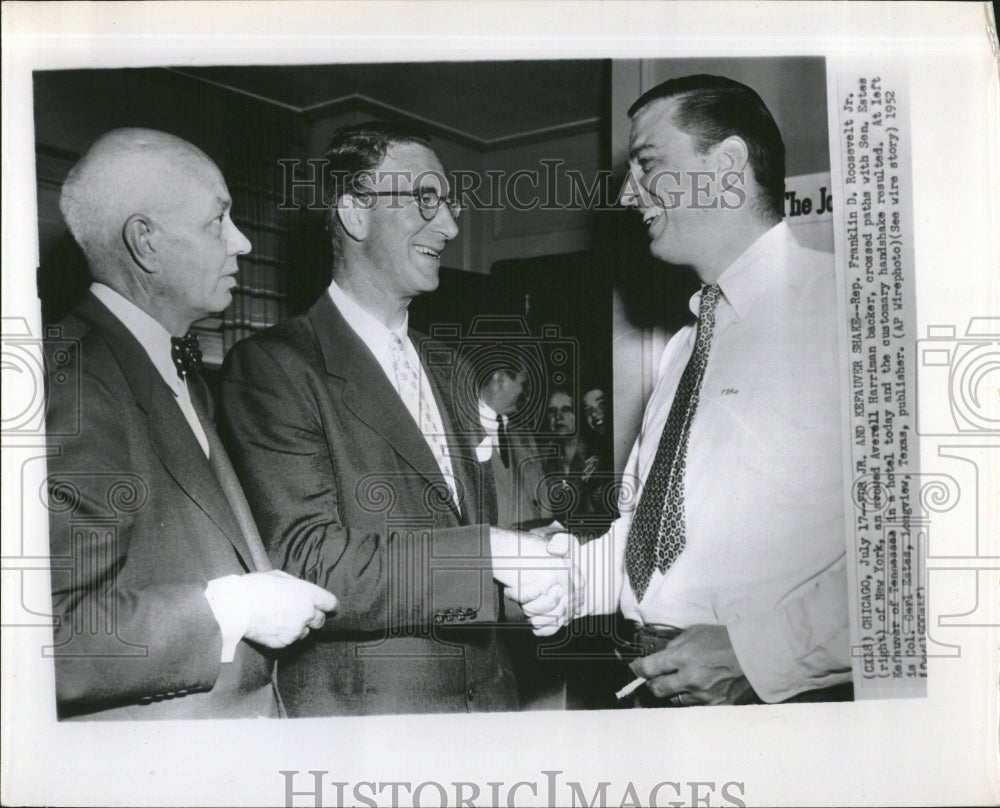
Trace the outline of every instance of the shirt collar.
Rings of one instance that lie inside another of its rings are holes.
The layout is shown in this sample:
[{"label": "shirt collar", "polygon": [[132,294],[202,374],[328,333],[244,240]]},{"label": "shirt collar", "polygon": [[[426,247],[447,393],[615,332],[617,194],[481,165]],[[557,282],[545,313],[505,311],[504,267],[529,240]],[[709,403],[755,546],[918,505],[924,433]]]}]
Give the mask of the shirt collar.
[{"label": "shirt collar", "polygon": [[171,335],[158,321],[109,286],[94,282],[90,288],[91,293],[110,310],[113,315],[126,327],[144,349],[160,375],[176,396],[180,394],[184,382],[180,379],[172,358]]},{"label": "shirt collar", "polygon": [[332,300],[346,321],[368,347],[379,351],[388,350],[392,334],[399,337],[405,346],[407,341],[408,313],[404,316],[404,320],[399,329],[389,329],[372,314],[353,299],[332,279],[328,290]]},{"label": "shirt collar", "polygon": [[[499,414],[481,399],[479,401],[479,410],[480,422],[484,430],[488,434],[486,440],[491,440],[495,445],[498,439],[498,420]],[[505,427],[509,422],[509,417],[503,415]]]},{"label": "shirt collar", "polygon": [[[756,299],[766,292],[771,285],[779,281],[778,275],[780,262],[779,256],[796,243],[787,222],[783,221],[768,230],[744,251],[721,275],[718,282],[724,297],[738,319],[743,317]],[[691,297],[690,305],[692,312],[697,316],[699,311],[702,289]]]},{"label": "shirt collar", "polygon": [[498,413],[480,398],[479,405],[480,420],[483,426],[488,430],[496,433],[498,422]]}]

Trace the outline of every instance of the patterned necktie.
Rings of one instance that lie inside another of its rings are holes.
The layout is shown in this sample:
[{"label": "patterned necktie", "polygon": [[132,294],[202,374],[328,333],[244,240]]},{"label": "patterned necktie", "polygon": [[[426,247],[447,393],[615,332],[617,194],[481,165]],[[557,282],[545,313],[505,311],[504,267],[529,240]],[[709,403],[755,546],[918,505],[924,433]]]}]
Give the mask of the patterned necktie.
[{"label": "patterned necktie", "polygon": [[399,336],[393,332],[390,343],[390,348],[394,372],[396,377],[398,391],[405,405],[417,424],[435,459],[457,504],[458,498],[451,462],[440,421],[421,391],[420,374],[407,357],[403,344]]},{"label": "patterned necktie", "polygon": [[503,415],[497,415],[497,429],[499,456],[504,467],[509,469],[510,455],[510,445],[509,436],[505,427]]},{"label": "patterned necktie", "polygon": [[695,345],[678,385],[661,438],[632,522],[625,553],[626,567],[637,602],[641,601],[655,568],[664,573],[685,547],[685,530],[683,491],[685,460],[690,426],[698,403],[700,387],[708,357],[715,321],[715,310],[722,292],[716,284],[702,289]]},{"label": "patterned necktie", "polygon": [[197,336],[193,334],[188,334],[183,337],[171,337],[171,357],[181,381],[185,379],[189,372],[202,372],[202,353],[200,349]]}]

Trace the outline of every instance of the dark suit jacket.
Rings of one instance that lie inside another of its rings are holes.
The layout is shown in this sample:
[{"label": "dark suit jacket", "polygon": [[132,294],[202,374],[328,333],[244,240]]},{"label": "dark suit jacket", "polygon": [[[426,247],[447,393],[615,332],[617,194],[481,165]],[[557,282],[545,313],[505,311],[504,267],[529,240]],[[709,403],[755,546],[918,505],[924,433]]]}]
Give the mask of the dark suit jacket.
[{"label": "dark suit jacket", "polygon": [[488,529],[492,484],[476,461],[475,448],[482,433],[454,434],[446,351],[441,363],[426,363],[453,454],[453,464],[461,494],[461,510],[456,510],[428,444],[373,356],[325,294],[308,312],[238,343],[226,356],[220,400],[220,424],[275,566],[327,588],[341,600],[338,613],[300,647],[279,660],[278,686],[289,715],[437,712],[516,709],[516,694],[509,665],[496,640],[497,590],[493,582]]},{"label": "dark suit jacket", "polygon": [[[60,716],[113,719],[277,716],[277,704],[271,678],[274,661],[246,642],[240,642],[233,663],[221,664],[222,635],[203,592],[209,579],[251,570],[250,554],[223,491],[184,416],[142,346],[110,311],[89,293],[61,324],[61,336],[47,342],[48,430],[50,443],[57,448],[48,461],[53,610],[58,622],[55,630],[56,688]],[[210,399],[202,381],[193,375],[192,395],[210,413]]]}]

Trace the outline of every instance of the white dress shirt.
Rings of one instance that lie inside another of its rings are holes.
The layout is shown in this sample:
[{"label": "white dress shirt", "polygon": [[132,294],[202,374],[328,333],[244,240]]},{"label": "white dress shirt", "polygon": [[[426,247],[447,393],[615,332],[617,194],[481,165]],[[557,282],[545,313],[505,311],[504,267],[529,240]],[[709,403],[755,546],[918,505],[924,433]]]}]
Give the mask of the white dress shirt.
[{"label": "white dress shirt", "polygon": [[[343,291],[335,281],[331,280],[329,294],[334,304],[345,320],[370,351],[420,429],[420,413],[415,411],[399,389],[390,346],[394,335],[400,339],[406,358],[419,375],[420,399],[430,412],[433,420],[443,426],[444,422],[432,387],[415,348],[408,336],[408,314],[404,317],[404,321],[398,329],[390,329]],[[452,475],[442,468],[442,474],[452,493],[454,500],[458,501],[457,485]],[[433,444],[424,433],[429,447],[434,454]],[[445,445],[444,451],[449,451]]]},{"label": "white dress shirt", "polygon": [[499,450],[498,423],[498,418],[502,418],[505,428],[508,426],[509,420],[507,416],[498,414],[487,404],[480,399],[478,403],[479,407],[480,422],[493,449]]},{"label": "white dress shirt", "polygon": [[[687,627],[697,624],[727,625],[736,655],[750,683],[763,701],[779,701],[801,692],[850,681],[845,561],[846,539],[836,289],[832,255],[801,248],[784,222],[757,239],[719,278],[722,293],[698,406],[691,425],[684,479],[686,542],[680,557],[664,572],[655,570],[642,600],[637,602],[624,570],[624,553],[633,511],[651,467],[680,377],[694,347],[695,327],[687,326],[676,333],[665,348],[658,379],[625,470],[621,516],[603,538],[584,546],[589,612],[612,612],[619,604],[625,617],[642,623]],[[691,311],[698,313],[700,291],[691,299]]]},{"label": "white dress shirt", "polygon": [[[179,377],[171,354],[171,335],[159,322],[113,289],[101,283],[92,283],[90,290],[133,335],[146,352],[157,371],[167,385],[207,458],[210,454],[207,437],[192,404],[186,382]],[[252,605],[248,603],[238,580],[240,576],[231,575],[209,581],[205,591],[206,599],[220,628],[223,642],[220,658],[222,663],[232,662],[238,644],[246,632],[249,624]]]}]

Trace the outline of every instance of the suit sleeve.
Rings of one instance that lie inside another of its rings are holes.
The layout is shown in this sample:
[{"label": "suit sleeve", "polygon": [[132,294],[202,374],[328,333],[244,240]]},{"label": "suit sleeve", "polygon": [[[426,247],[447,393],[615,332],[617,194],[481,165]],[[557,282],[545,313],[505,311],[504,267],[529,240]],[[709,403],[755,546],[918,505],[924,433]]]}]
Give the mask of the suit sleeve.
[{"label": "suit sleeve", "polygon": [[151,495],[145,479],[129,470],[131,447],[126,436],[122,391],[112,392],[107,382],[83,368],[79,397],[65,392],[65,385],[50,397],[47,421],[53,452],[48,459],[48,482],[52,594],[57,698],[61,715],[85,712],[117,704],[211,690],[220,672],[221,634],[204,595],[205,582],[168,582],[132,589],[122,584],[122,571],[128,565],[130,552],[137,541],[156,541],[162,536],[138,536],[139,518],[146,497]]},{"label": "suit sleeve", "polygon": [[404,520],[382,530],[362,530],[345,522],[342,495],[366,496],[374,509],[388,509],[394,495],[391,480],[378,481],[364,494],[357,492],[358,479],[338,479],[341,460],[333,455],[344,450],[335,425],[326,423],[315,396],[327,393],[313,384],[301,357],[284,355],[249,340],[235,346],[226,358],[219,402],[219,423],[274,566],[323,587],[336,595],[341,605],[322,630],[329,632],[383,632],[416,625],[495,622],[497,610],[488,525],[431,528],[422,520],[409,529]]}]

